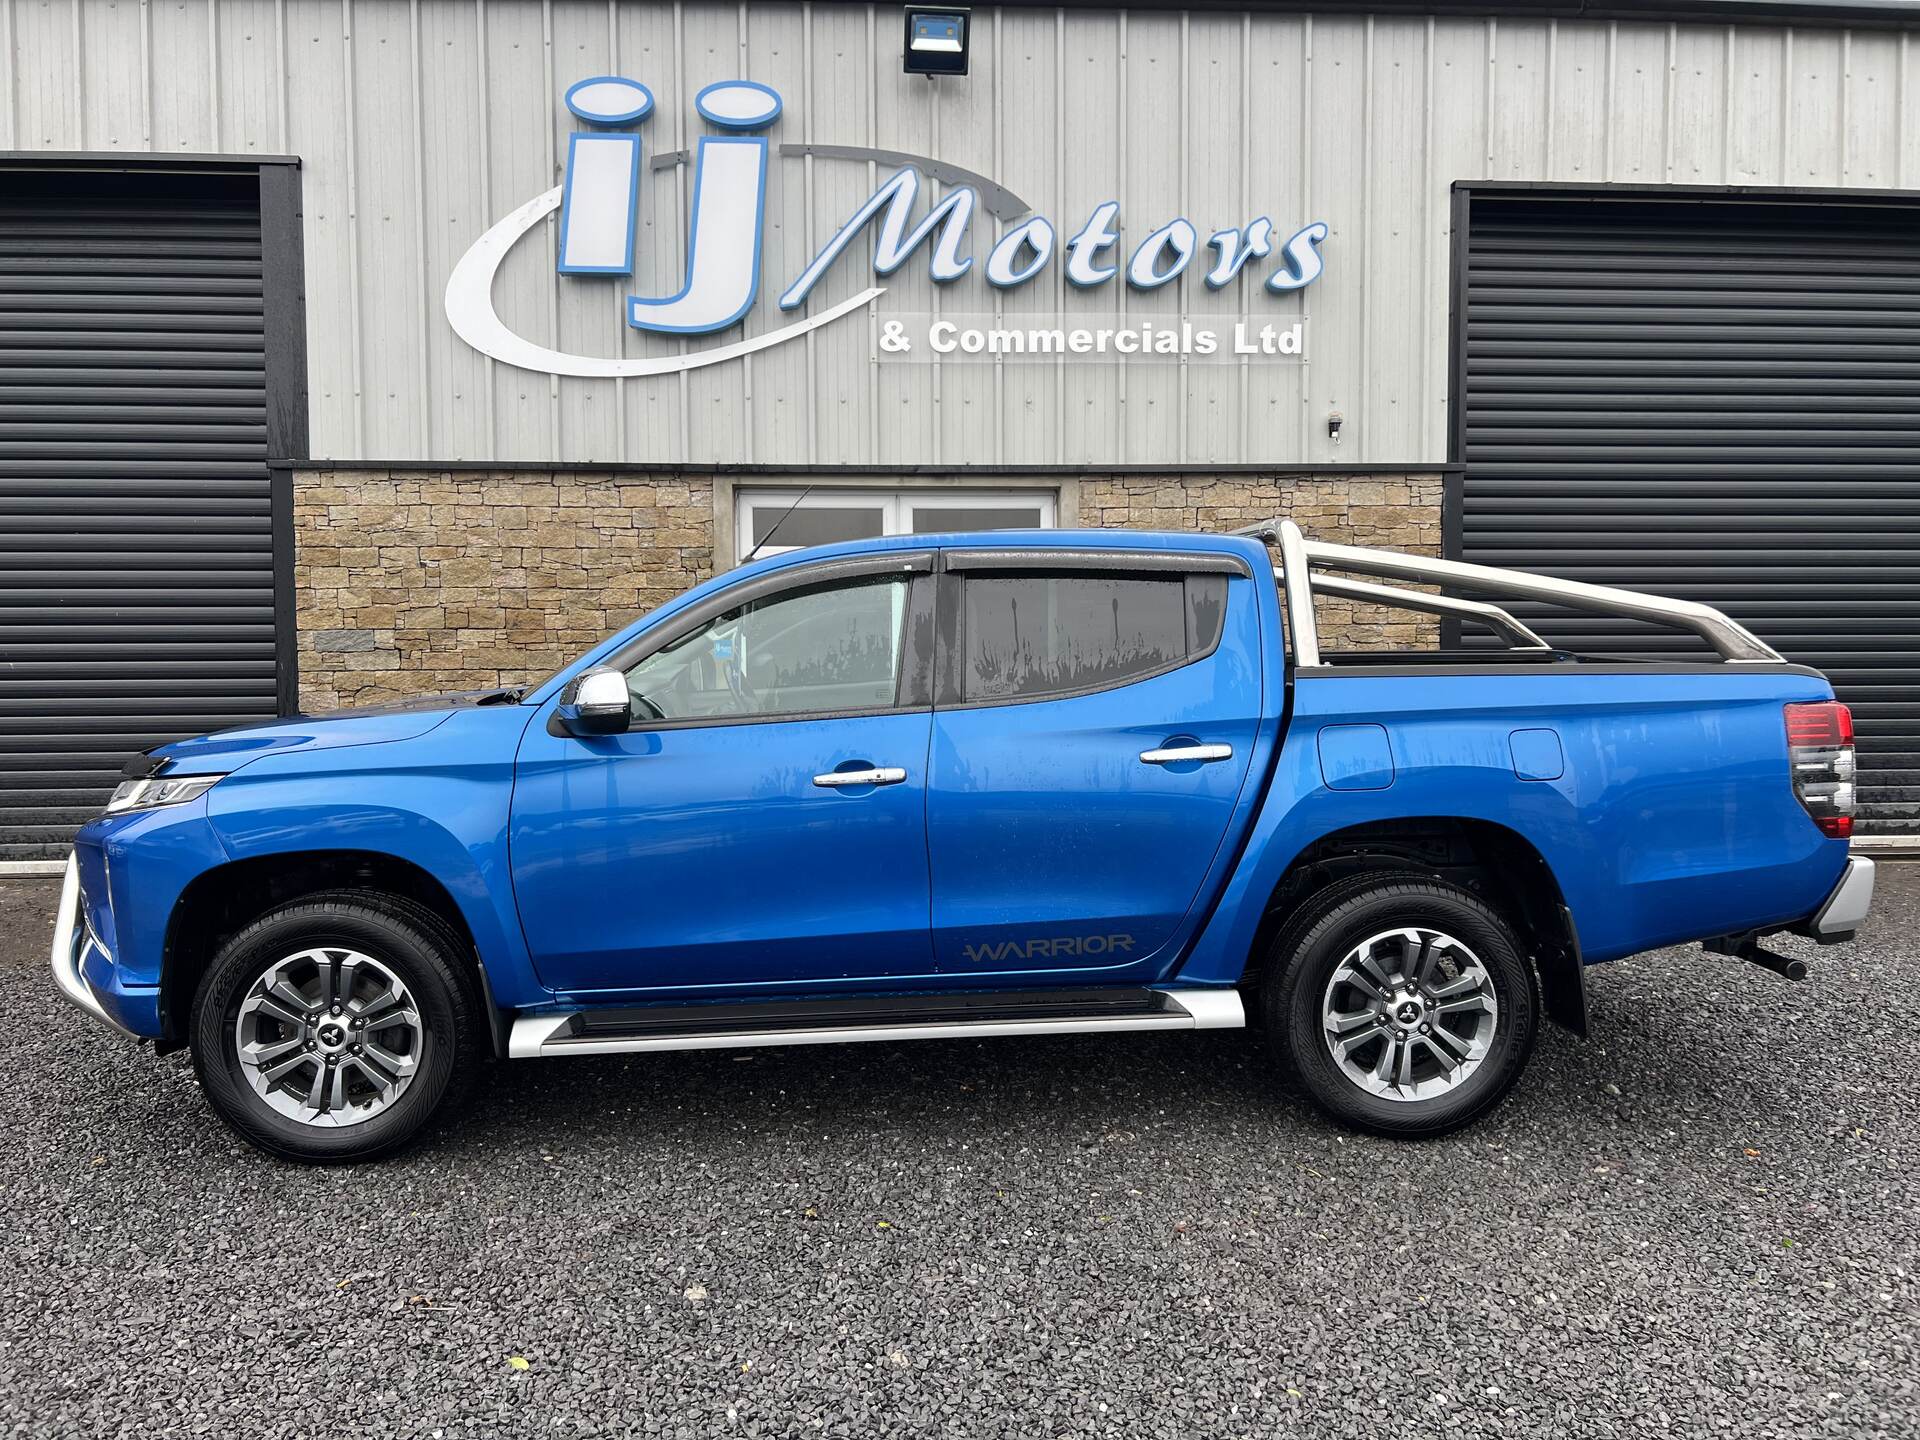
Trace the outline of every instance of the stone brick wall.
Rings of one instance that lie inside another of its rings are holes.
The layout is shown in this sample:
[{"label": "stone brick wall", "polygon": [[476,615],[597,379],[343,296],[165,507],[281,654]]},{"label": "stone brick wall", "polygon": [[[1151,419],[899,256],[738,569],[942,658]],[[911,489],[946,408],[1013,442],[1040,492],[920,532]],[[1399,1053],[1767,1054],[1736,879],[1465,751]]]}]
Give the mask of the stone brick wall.
[{"label": "stone brick wall", "polygon": [[[295,474],[295,575],[302,706],[315,710],[538,679],[635,617],[713,573],[714,495],[710,475],[440,472],[340,468]],[[1181,530],[1229,528],[1288,514],[1317,538],[1439,554],[1441,482],[1438,476],[1166,477],[1094,474],[1078,478],[1081,525]],[[1328,601],[1320,606],[1324,645],[1412,646],[1435,643],[1438,627],[1427,619]]]},{"label": "stone brick wall", "polygon": [[295,474],[295,579],[302,707],[319,710],[441,691],[471,689],[537,679],[627,622],[712,573],[713,501],[710,477],[451,473],[343,470]]},{"label": "stone brick wall", "polygon": [[[1127,475],[1086,477],[1080,483],[1080,518],[1082,525],[1163,530],[1230,530],[1275,517],[1293,518],[1312,539],[1440,556],[1442,479],[1434,474],[1399,476],[1158,477]],[[1436,618],[1354,602],[1324,599],[1316,606],[1322,649],[1397,649],[1437,647],[1440,629]]]}]

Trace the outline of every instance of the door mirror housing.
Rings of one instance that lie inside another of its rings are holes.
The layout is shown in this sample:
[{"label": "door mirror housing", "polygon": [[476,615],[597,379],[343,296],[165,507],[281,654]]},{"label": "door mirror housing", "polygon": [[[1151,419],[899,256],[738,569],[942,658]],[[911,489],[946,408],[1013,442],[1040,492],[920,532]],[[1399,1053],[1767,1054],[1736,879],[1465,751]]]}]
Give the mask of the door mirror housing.
[{"label": "door mirror housing", "polygon": [[580,674],[555,710],[554,721],[567,734],[583,738],[624,732],[630,727],[632,716],[631,698],[624,673],[613,668],[595,668]]}]

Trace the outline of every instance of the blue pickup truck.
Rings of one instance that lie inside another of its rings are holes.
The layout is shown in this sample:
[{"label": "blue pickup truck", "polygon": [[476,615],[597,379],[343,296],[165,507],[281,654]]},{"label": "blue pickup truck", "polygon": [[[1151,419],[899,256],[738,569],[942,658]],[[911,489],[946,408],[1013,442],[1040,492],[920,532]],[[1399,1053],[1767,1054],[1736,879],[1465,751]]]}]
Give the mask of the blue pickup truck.
[{"label": "blue pickup truck", "polygon": [[[900,537],[787,553],[726,573],[662,606],[541,684],[245,727],[162,746],[133,762],[103,815],[79,832],[60,902],[51,964],[67,998],[120,1031],[191,1052],[207,1099],[242,1136],[271,1154],[311,1161],[360,1160],[396,1149],[454,1103],[487,1059],[923,1038],[1259,1026],[1278,1071],[1338,1121],[1394,1136],[1439,1134],[1483,1115],[1517,1080],[1543,1017],[1585,1033],[1584,966],[1688,940],[1800,979],[1806,964],[1762,945],[1774,931],[1846,941],[1870,906],[1873,864],[1851,853],[1852,723],[1827,683],[1707,606],[1513,572],[1309,541],[1286,521],[1236,536],[1058,531]],[[1652,662],[1555,650],[1490,593],[1674,626],[1701,641],[1701,659]],[[1325,596],[1436,613],[1505,643],[1416,653],[1322,651],[1316,601]]]}]

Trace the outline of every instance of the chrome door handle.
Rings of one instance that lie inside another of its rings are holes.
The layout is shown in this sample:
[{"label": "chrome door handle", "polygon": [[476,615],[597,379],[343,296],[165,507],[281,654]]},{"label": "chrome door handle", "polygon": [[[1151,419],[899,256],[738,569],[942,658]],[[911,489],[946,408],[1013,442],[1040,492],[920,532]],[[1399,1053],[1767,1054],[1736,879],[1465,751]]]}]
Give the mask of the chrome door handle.
[{"label": "chrome door handle", "polygon": [[1198,744],[1194,745],[1149,750],[1141,752],[1139,759],[1144,763],[1160,765],[1188,762],[1211,762],[1231,758],[1233,751],[1229,744]]},{"label": "chrome door handle", "polygon": [[828,788],[889,785],[901,783],[906,779],[906,769],[897,767],[876,767],[859,770],[837,771],[818,774],[813,777],[813,785]]}]

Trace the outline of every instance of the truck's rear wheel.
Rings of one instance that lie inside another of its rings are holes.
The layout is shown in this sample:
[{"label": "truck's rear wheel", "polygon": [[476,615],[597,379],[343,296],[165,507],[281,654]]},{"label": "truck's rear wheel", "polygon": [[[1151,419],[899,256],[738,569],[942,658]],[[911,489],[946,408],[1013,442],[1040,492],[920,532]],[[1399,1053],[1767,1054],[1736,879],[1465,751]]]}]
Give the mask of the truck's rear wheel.
[{"label": "truck's rear wheel", "polygon": [[224,944],[198,986],[192,1020],[194,1062],[204,1091],[224,1119],[249,1143],[284,1158],[327,1164],[375,1158],[403,1146],[464,1090],[477,1060],[477,1018],[442,938],[417,923],[404,903],[383,904],[384,897],[338,892],[300,901],[270,912]]},{"label": "truck's rear wheel", "polygon": [[1267,1035],[1277,1059],[1319,1106],[1340,1121],[1375,1133],[1401,1137],[1437,1135],[1469,1124],[1497,1103],[1520,1076],[1534,1043],[1538,1002],[1532,970],[1507,924],[1472,893],[1442,882],[1378,873],[1337,882],[1309,898],[1276,937],[1261,996]]}]

